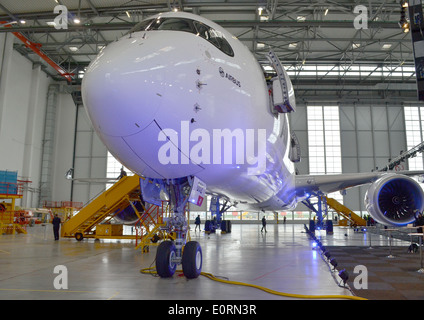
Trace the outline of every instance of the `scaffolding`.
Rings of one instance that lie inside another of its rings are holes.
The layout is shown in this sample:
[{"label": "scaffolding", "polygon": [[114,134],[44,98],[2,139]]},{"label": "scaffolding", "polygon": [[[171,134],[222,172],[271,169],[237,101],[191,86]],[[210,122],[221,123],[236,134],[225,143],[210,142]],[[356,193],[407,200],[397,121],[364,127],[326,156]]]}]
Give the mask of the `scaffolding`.
[{"label": "scaffolding", "polygon": [[[136,245],[135,249],[142,249],[143,253],[149,252],[149,247],[158,245],[160,240],[176,240],[176,234],[168,227],[168,222],[171,217],[169,202],[163,200],[161,206],[154,205],[150,205],[147,210],[144,207],[144,212],[136,225],[138,227],[137,230]],[[182,235],[187,242],[191,240],[189,224],[190,211],[187,203],[184,209],[187,223],[187,233]]]},{"label": "scaffolding", "polygon": [[26,234],[25,211],[15,209],[15,200],[23,198],[23,189],[24,183],[20,182],[6,182],[2,181],[4,182],[0,182],[0,200],[4,200],[0,204],[0,235],[5,234],[10,234],[21,233]]}]

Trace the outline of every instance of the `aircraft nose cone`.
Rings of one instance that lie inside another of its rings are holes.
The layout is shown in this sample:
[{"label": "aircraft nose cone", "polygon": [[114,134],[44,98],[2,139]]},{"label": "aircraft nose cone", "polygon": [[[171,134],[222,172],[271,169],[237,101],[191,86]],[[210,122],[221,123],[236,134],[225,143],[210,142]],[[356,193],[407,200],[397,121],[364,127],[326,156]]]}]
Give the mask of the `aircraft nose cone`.
[{"label": "aircraft nose cone", "polygon": [[149,50],[146,50],[145,41],[149,40],[141,37],[137,38],[127,37],[111,44],[103,50],[95,60],[91,63],[84,76],[82,86],[83,101],[95,129],[106,135],[115,136],[127,136],[135,133],[145,128],[153,121],[161,106],[166,85],[166,73],[164,69],[163,58],[160,51],[155,49],[154,45],[149,45]]}]

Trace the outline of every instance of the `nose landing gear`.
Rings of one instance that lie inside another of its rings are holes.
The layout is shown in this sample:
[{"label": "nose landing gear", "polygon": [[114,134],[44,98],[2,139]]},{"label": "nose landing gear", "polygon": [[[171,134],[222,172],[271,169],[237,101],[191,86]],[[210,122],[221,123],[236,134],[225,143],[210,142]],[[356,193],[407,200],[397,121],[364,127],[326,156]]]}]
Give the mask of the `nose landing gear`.
[{"label": "nose landing gear", "polygon": [[187,203],[187,185],[183,183],[170,184],[170,197],[172,212],[171,217],[167,220],[166,230],[170,233],[175,233],[176,237],[175,242],[168,240],[162,242],[158,247],[156,255],[156,270],[158,275],[163,278],[168,278],[173,276],[176,270],[178,265],[182,265],[183,272],[187,279],[192,279],[197,278],[201,273],[203,259],[201,245],[195,241],[187,241],[187,236],[189,227],[187,221],[184,209]]},{"label": "nose landing gear", "polygon": [[202,250],[200,244],[195,241],[189,241],[184,247],[182,255],[179,255],[174,242],[168,240],[161,243],[158,248],[156,256],[156,270],[159,276],[163,278],[168,278],[173,276],[177,269],[177,265],[182,264],[183,273],[186,278],[191,279],[197,278],[201,274],[202,264]]}]

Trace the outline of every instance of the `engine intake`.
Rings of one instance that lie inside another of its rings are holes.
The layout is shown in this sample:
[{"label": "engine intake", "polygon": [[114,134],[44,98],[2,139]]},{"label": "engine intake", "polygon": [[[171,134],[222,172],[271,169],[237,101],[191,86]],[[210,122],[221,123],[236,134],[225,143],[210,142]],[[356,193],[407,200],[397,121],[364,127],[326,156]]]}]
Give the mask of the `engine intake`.
[{"label": "engine intake", "polygon": [[422,188],[416,181],[409,177],[403,175],[393,174],[387,174],[373,183],[366,192],[365,199],[365,205],[368,211],[375,221],[385,225],[398,226],[403,226],[415,221],[417,212],[423,212],[424,202],[424,194]]}]

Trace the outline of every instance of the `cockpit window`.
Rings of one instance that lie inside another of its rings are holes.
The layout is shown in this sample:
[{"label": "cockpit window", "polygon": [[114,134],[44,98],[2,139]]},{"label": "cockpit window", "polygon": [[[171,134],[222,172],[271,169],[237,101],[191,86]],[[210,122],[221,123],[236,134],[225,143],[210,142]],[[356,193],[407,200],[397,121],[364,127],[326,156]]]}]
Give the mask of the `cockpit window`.
[{"label": "cockpit window", "polygon": [[161,19],[159,22],[158,20],[151,25],[149,30],[164,30],[183,31],[193,33],[194,33],[194,30],[193,25],[190,20],[177,18],[169,18],[165,19]]},{"label": "cockpit window", "polygon": [[161,30],[167,30],[189,32],[201,37],[209,42],[226,54],[232,57],[234,56],[234,52],[231,46],[225,38],[222,33],[198,21],[193,20],[189,19],[179,18],[158,18],[142,21],[129,31],[131,32]]}]

